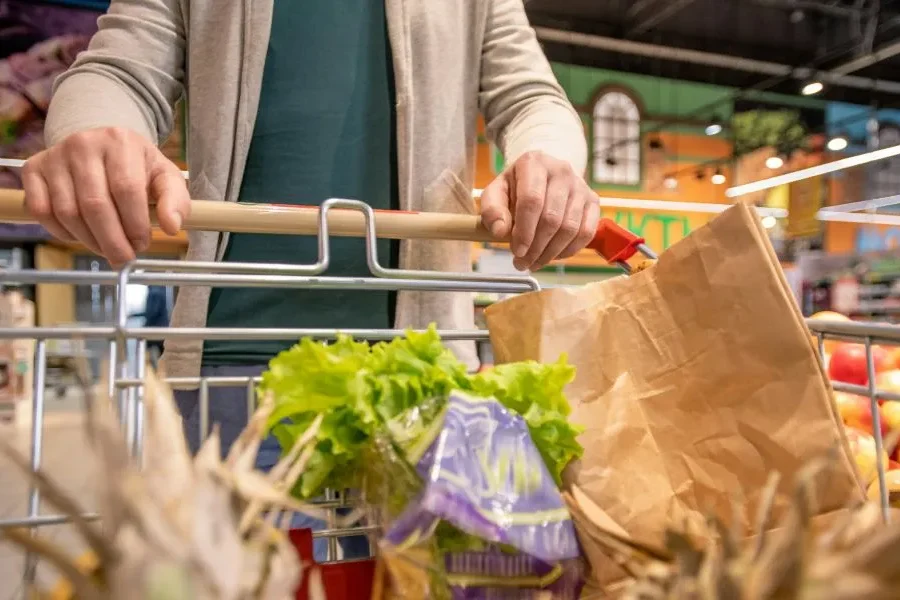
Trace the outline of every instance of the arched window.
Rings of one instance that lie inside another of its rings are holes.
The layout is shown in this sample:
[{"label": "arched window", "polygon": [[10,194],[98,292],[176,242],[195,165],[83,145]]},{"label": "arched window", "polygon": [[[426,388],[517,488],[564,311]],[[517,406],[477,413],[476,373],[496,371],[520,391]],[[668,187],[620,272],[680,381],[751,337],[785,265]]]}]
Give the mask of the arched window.
[{"label": "arched window", "polygon": [[610,91],[600,95],[593,108],[593,178],[596,183],[602,183],[626,185],[636,185],[640,183],[641,173],[640,112],[635,102],[626,94],[620,91]]}]

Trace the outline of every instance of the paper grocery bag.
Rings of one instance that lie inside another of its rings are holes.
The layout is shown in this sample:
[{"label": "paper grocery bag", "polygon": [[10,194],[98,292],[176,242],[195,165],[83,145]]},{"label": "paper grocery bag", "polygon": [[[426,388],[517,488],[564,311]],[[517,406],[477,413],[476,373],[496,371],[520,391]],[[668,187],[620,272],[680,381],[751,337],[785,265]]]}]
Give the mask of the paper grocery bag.
[{"label": "paper grocery bag", "polygon": [[770,471],[781,471],[783,492],[774,509],[774,519],[781,518],[796,470],[809,459],[838,447],[837,467],[820,491],[820,513],[835,510],[864,497],[826,378],[775,254],[753,210],[743,204],[734,206],[663,253],[657,264],[643,271],[575,289],[554,289],[516,297],[490,307],[485,313],[497,362],[527,360],[554,361],[565,352],[578,373],[567,391],[573,407],[572,420],[586,429],[580,439],[586,450],[581,462],[570,466],[566,476],[632,537],[650,542],[660,541],[667,524],[697,530],[709,513],[730,520],[734,501],[743,503],[742,525],[748,532]]}]

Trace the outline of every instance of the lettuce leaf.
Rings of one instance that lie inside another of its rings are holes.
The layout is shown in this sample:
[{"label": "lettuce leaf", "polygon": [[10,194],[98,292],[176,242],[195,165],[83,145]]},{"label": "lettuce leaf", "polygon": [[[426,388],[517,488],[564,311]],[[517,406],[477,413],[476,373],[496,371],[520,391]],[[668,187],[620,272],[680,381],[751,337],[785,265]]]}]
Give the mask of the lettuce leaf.
[{"label": "lettuce leaf", "polygon": [[[390,432],[396,441],[407,445],[416,431],[423,431],[441,411],[443,399],[453,390],[467,391],[483,396],[493,396],[527,421],[533,440],[558,484],[565,465],[584,452],[576,440],[579,431],[567,421],[570,408],[562,390],[574,375],[574,368],[567,364],[565,357],[551,365],[529,362],[502,365],[476,375],[469,375],[465,367],[442,343],[433,325],[425,332],[410,332],[389,342],[370,345],[342,335],[330,346],[307,339],[272,359],[260,385],[260,393],[274,396],[276,406],[268,424],[284,450],[288,450],[318,414],[324,414],[313,457],[294,489],[294,493],[303,498],[318,496],[325,488],[340,489],[356,487],[365,468],[365,451],[377,433]],[[408,435],[402,436],[397,426],[404,423]],[[409,420],[412,414],[419,423]]]},{"label": "lettuce leaf", "polygon": [[472,390],[476,395],[495,398],[507,408],[521,415],[528,425],[532,440],[540,452],[557,485],[562,484],[562,472],[570,461],[583,455],[583,448],[576,439],[581,430],[568,422],[568,418],[571,408],[562,390],[574,377],[576,369],[568,364],[565,356],[561,356],[556,363],[544,364],[533,361],[503,364],[473,376],[472,380]]}]

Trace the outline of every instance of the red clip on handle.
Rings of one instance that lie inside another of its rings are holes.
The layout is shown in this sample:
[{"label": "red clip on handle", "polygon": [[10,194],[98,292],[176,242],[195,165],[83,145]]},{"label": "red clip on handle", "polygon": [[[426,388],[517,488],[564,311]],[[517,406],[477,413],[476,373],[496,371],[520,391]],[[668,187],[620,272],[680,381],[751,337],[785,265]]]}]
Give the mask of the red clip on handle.
[{"label": "red clip on handle", "polygon": [[639,245],[644,244],[645,240],[607,218],[602,218],[599,223],[594,237],[587,247],[595,251],[610,263],[625,262],[637,253]]}]

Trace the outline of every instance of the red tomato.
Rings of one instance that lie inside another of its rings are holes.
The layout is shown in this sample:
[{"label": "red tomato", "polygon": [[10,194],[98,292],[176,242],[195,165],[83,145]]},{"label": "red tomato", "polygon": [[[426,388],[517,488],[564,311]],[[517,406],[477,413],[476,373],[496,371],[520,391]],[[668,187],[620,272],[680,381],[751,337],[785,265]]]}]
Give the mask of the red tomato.
[{"label": "red tomato", "polygon": [[[845,343],[838,346],[831,355],[828,368],[829,377],[835,381],[861,385],[866,385],[868,381],[865,346],[861,344],[849,344]],[[876,374],[890,368],[889,355],[881,348],[876,346],[872,350]]]}]

